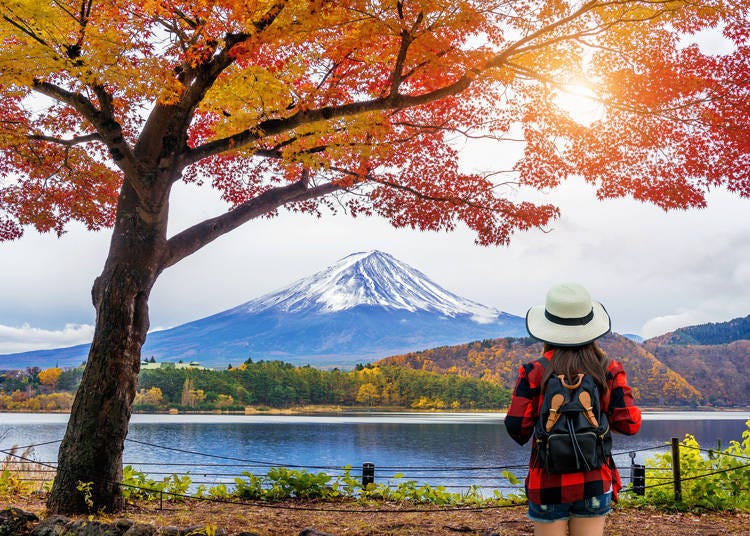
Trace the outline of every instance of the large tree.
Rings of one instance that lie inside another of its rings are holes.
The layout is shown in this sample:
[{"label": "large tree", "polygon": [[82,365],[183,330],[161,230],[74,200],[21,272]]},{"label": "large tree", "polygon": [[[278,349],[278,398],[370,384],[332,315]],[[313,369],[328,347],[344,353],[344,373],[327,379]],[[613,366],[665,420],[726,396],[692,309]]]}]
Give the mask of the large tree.
[{"label": "large tree", "polygon": [[[87,364],[59,453],[59,468],[47,506],[54,512],[80,512],[88,509],[77,482],[91,482],[94,509],[120,509],[121,457],[135,391],[141,351],[149,325],[148,298],[159,274],[220,236],[253,219],[275,214],[282,207],[300,211],[343,210],[354,215],[380,215],[399,227],[449,231],[461,222],[475,231],[480,245],[506,244],[512,232],[546,225],[558,210],[509,198],[505,189],[511,183],[546,189],[577,173],[596,186],[601,197],[630,196],[668,208],[703,207],[708,188],[723,186],[744,196],[750,195],[748,1],[586,0],[0,0],[0,238],[20,238],[25,226],[61,233],[73,219],[93,229],[113,227],[108,258],[91,291],[97,324]],[[229,210],[168,237],[169,194],[177,181],[208,183],[222,193]],[[455,141],[461,136],[494,139],[499,153],[510,143],[523,148],[513,168],[470,172],[459,168]],[[604,107],[601,119],[582,126],[556,105],[556,94],[584,85],[587,96]],[[735,44],[728,54],[709,56],[684,38],[711,27]]]}]

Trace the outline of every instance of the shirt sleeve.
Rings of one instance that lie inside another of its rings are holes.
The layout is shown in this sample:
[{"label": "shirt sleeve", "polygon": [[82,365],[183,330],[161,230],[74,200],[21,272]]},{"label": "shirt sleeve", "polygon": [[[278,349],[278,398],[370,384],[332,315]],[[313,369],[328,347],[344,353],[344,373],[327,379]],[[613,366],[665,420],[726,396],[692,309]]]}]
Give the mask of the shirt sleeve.
[{"label": "shirt sleeve", "polygon": [[535,414],[534,399],[539,396],[539,388],[531,385],[529,381],[529,375],[533,367],[533,363],[521,366],[518,377],[513,393],[511,403],[505,418],[505,426],[510,436],[518,443],[522,445],[526,443],[532,435],[535,421]]},{"label": "shirt sleeve", "polygon": [[642,417],[640,409],[635,404],[631,389],[627,383],[626,374],[624,369],[620,363],[616,361],[612,361],[608,369],[608,377],[610,389],[607,413],[611,429],[626,435],[633,435],[637,433],[641,426]]}]

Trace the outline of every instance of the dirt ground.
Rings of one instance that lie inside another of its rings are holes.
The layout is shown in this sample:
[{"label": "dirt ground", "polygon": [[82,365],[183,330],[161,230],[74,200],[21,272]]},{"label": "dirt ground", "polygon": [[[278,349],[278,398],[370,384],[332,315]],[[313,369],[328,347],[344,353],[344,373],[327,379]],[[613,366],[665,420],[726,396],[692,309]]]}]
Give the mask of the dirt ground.
[{"label": "dirt ground", "polygon": [[[533,524],[525,516],[525,506],[487,508],[480,510],[463,510],[446,507],[416,507],[412,505],[381,503],[367,506],[343,502],[293,502],[270,504],[225,504],[196,501],[176,504],[165,504],[162,510],[156,502],[128,506],[126,511],[114,517],[98,516],[98,520],[108,522],[124,517],[140,523],[146,523],[161,527],[173,526],[182,527],[223,528],[229,536],[244,532],[264,536],[297,536],[305,527],[337,536],[352,535],[360,536],[451,535],[509,536],[533,534]],[[608,517],[605,534],[609,536],[691,536],[750,535],[750,513],[713,512],[701,514],[669,513],[653,509],[616,508]],[[44,517],[44,506],[41,500],[19,501],[12,505]]]}]

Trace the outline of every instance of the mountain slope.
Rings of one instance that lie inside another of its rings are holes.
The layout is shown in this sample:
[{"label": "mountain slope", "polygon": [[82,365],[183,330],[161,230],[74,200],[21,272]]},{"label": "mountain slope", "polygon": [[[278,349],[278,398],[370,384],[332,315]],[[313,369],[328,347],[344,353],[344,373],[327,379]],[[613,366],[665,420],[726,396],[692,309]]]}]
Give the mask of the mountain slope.
[{"label": "mountain slope", "polygon": [[[439,286],[420,272],[383,252],[373,251],[350,255],[324,270],[296,282],[283,289],[260,297],[220,313],[166,330],[150,333],[142,352],[144,360],[153,356],[159,361],[199,361],[204,365],[221,367],[248,359],[276,359],[319,366],[348,366],[394,354],[447,344],[454,344],[486,337],[525,335],[524,319],[465,299]],[[75,366],[86,358],[88,344],[71,348],[0,356],[0,369],[33,366]]]},{"label": "mountain slope", "polygon": [[750,340],[739,340],[727,344],[707,345],[695,345],[657,344],[652,340],[644,343],[644,347],[658,359],[674,370],[679,371],[681,375],[702,393],[707,404],[719,406],[747,406],[750,402],[750,377],[746,374],[750,364]]},{"label": "mountain slope", "polygon": [[[404,366],[436,372],[461,374],[490,380],[510,389],[514,387],[519,368],[522,364],[540,358],[543,344],[530,338],[486,339],[488,340],[450,347],[444,347],[386,358],[377,363]],[[645,405],[669,406],[674,405],[696,405],[703,399],[702,394],[683,377],[662,362],[640,345],[620,335],[610,334],[599,340],[600,347],[612,358],[622,362],[639,403]]]},{"label": "mountain slope", "polygon": [[747,406],[750,401],[750,379],[746,372],[750,367],[750,316],[719,323],[710,323],[680,328],[672,332],[644,341],[643,347],[668,366],[679,373],[702,393],[706,404],[721,406]]}]

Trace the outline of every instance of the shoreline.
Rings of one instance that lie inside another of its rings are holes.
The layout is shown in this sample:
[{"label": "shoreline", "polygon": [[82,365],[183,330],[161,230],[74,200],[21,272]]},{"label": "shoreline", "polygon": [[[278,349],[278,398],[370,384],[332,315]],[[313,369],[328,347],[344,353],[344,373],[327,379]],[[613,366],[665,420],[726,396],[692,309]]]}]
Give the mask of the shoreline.
[{"label": "shoreline", "polygon": [[[406,414],[421,415],[425,414],[448,415],[464,415],[503,414],[507,412],[508,408],[481,409],[431,409],[390,406],[342,406],[320,405],[306,405],[285,408],[247,407],[243,410],[180,410],[173,408],[157,411],[133,411],[132,415],[227,415],[236,416],[289,415],[294,416],[317,415],[329,415]],[[750,407],[682,406],[648,407],[639,407],[644,414],[672,412],[687,413],[737,413],[750,412]],[[70,411],[60,410],[50,410],[0,409],[0,413],[15,414],[70,414]]]}]

